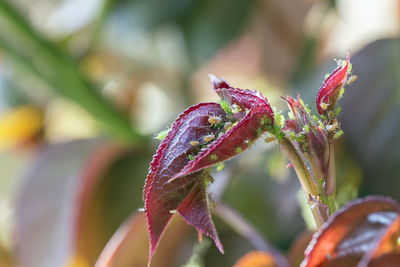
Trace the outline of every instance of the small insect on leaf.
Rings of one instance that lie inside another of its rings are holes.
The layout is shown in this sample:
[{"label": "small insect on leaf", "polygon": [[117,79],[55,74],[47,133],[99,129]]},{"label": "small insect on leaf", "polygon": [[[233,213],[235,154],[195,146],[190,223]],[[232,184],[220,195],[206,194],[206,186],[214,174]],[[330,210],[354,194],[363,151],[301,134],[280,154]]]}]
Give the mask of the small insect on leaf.
[{"label": "small insect on leaf", "polygon": [[358,76],[354,75],[352,75],[348,78],[347,83],[349,85],[350,85],[358,79]]},{"label": "small insect on leaf", "polygon": [[221,163],[218,164],[216,168],[216,169],[218,172],[222,170],[223,170],[223,169],[225,165],[222,161]]},{"label": "small insect on leaf", "polygon": [[207,143],[208,143],[214,140],[215,138],[215,136],[211,134],[212,135],[207,135],[203,137],[203,141]]},{"label": "small insect on leaf", "polygon": [[166,137],[170,130],[171,129],[167,129],[165,130],[164,130],[160,132],[155,135],[154,139],[162,140]]},{"label": "small insect on leaf", "polygon": [[340,132],[339,130],[336,134],[335,132],[334,139],[337,139],[341,137],[344,133],[341,129]]},{"label": "small insect on leaf", "polygon": [[222,122],[222,118],[221,118],[217,116],[210,116],[208,120],[209,123],[213,126],[215,126],[221,123]]},{"label": "small insect on leaf", "polygon": [[232,112],[230,108],[228,103],[224,100],[220,100],[219,103],[222,109],[228,114],[232,114]]},{"label": "small insect on leaf", "polygon": [[190,145],[193,146],[198,146],[200,144],[199,141],[198,141],[192,140],[194,141],[190,141]]},{"label": "small insect on leaf", "polygon": [[231,106],[231,110],[233,114],[239,113],[242,109],[241,110],[240,106],[235,103]]},{"label": "small insect on leaf", "polygon": [[216,154],[211,154],[210,157],[211,160],[217,160],[218,158]]},{"label": "small insect on leaf", "polygon": [[232,128],[233,125],[232,122],[225,122],[224,125],[224,130],[227,131]]},{"label": "small insect on leaf", "polygon": [[329,105],[329,104],[322,102],[320,105],[321,109],[325,111],[326,110],[328,109]]}]

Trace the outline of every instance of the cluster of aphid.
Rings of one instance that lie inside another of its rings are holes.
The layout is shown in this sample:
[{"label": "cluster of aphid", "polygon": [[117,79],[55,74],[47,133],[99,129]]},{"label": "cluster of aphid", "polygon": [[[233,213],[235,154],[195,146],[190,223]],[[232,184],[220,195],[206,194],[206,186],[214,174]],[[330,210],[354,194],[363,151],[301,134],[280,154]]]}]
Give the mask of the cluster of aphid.
[{"label": "cluster of aphid", "polygon": [[[209,127],[212,127],[214,133],[210,133],[206,135],[204,135],[200,141],[196,140],[194,140],[190,141],[190,145],[194,148],[195,148],[195,154],[197,154],[200,150],[204,148],[209,144],[213,142],[216,139],[224,134],[231,129],[234,123],[232,121],[228,120],[229,121],[224,121],[221,117],[214,114],[209,114],[208,119]],[[193,160],[194,158],[193,154],[192,153],[188,155],[189,160]],[[229,119],[233,119],[231,118],[229,117]]]},{"label": "cluster of aphid", "polygon": [[[193,140],[188,143],[194,148],[188,156],[188,160],[193,160],[195,155],[202,149],[206,147],[215,140],[223,135],[227,132],[234,126],[238,123],[238,120],[234,118],[234,114],[236,114],[242,111],[238,105],[234,104],[226,108],[225,103],[221,101],[221,106],[225,110],[226,114],[225,120],[220,116],[214,114],[210,114],[207,120],[210,125],[206,127],[212,127],[212,132],[208,134],[203,136],[201,140]],[[222,168],[220,165],[217,169]],[[238,154],[242,151],[237,151]],[[211,155],[212,157],[216,155]]]}]

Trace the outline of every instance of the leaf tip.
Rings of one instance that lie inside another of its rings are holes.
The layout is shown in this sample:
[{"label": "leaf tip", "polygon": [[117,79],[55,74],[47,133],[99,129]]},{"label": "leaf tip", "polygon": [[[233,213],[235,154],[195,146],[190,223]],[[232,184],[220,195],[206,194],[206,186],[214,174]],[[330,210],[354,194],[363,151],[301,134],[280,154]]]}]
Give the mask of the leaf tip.
[{"label": "leaf tip", "polygon": [[215,75],[210,73],[211,74],[208,74],[210,81],[213,86],[214,90],[216,89],[225,88],[230,88],[231,86],[222,78],[220,78],[216,76]]}]

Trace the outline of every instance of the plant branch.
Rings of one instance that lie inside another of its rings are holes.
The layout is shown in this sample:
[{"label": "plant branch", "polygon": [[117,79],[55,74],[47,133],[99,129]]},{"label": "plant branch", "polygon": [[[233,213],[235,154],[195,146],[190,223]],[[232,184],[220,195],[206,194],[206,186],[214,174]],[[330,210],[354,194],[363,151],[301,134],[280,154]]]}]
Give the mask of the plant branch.
[{"label": "plant branch", "polygon": [[236,232],[241,236],[247,240],[254,248],[258,250],[267,252],[273,255],[275,258],[278,266],[289,266],[289,265],[285,257],[275,248],[262,238],[261,233],[256,229],[245,219],[236,211],[227,205],[222,203],[217,203],[217,205],[213,212],[216,215],[231,227]]},{"label": "plant branch", "polygon": [[334,154],[333,137],[328,139],[329,147],[329,163],[327,175],[326,180],[326,188],[325,192],[326,192],[328,206],[330,215],[336,211],[335,195],[336,187],[336,182],[335,163]]},{"label": "plant branch", "polygon": [[292,143],[292,142],[285,137],[278,141],[283,149],[291,162],[296,173],[298,177],[302,187],[308,199],[308,203],[310,207],[315,221],[318,228],[319,228],[328,220],[329,216],[328,211],[327,213],[326,205],[321,202],[318,197],[318,192],[319,192],[307,167],[297,150]]}]

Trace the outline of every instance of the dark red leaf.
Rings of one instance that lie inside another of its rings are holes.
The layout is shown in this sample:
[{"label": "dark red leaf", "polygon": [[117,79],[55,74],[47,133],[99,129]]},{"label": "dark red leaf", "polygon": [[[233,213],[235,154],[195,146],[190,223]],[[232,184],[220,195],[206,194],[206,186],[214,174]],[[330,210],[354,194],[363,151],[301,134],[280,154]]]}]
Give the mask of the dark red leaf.
[{"label": "dark red leaf", "polygon": [[343,208],[339,211],[315,234],[306,251],[306,256],[301,266],[309,267],[318,266],[358,266],[359,263],[365,261],[369,264],[369,259],[366,259],[384,239],[385,233],[389,233],[392,225],[399,218],[400,210],[399,204],[389,198],[374,196],[354,201]]},{"label": "dark red leaf", "polygon": [[245,90],[231,87],[225,80],[216,77],[213,75],[209,75],[214,88],[215,92],[219,95],[222,100],[224,100],[231,106],[234,104],[238,105],[242,110],[251,109],[257,106],[263,107],[270,118],[273,120],[273,112],[267,100],[259,91],[246,89]]},{"label": "dark red leaf", "polygon": [[269,116],[262,107],[254,107],[245,118],[240,121],[227,132],[205,149],[203,150],[178,173],[175,178],[187,175],[233,157],[250,147],[259,136],[268,129],[269,124],[266,123]]},{"label": "dark red leaf", "polygon": [[210,75],[211,80],[215,90],[222,100],[226,101],[230,107],[236,104],[239,108],[236,114],[233,114],[234,119],[240,120],[233,127],[205,149],[201,151],[196,157],[175,176],[175,178],[189,174],[208,167],[231,158],[240,153],[252,145],[255,140],[273,124],[274,118],[273,112],[266,98],[260,92],[252,90],[243,90],[231,87],[227,82],[212,75]]},{"label": "dark red leaf", "polygon": [[[224,253],[224,250],[222,244],[219,239],[217,233],[213,224],[211,218],[208,207],[208,202],[206,190],[206,183],[201,181],[196,184],[191,191],[182,202],[178,209],[179,214],[183,217],[188,224],[196,228],[199,233],[200,234],[204,233],[215,241],[216,245],[221,252]],[[206,171],[203,175],[209,175]],[[208,180],[213,178],[209,177]]]},{"label": "dark red leaf", "polygon": [[[217,134],[217,127],[211,127],[208,121],[210,116],[218,116],[225,120],[225,113],[218,103],[202,103],[189,108],[180,115],[173,125],[172,128],[160,145],[151,163],[144,190],[145,209],[150,239],[150,251],[149,258],[150,260],[156,248],[161,235],[172,216],[174,211],[178,209],[181,204],[190,193],[195,190],[199,183],[204,183],[208,175],[205,171],[197,172],[173,181],[168,181],[173,177],[189,162],[188,155],[194,155],[200,147],[191,145],[192,141],[198,142],[200,145],[204,143],[204,136]],[[216,243],[220,243],[216,235],[210,235]],[[181,214],[185,215],[181,209]],[[207,196],[204,194],[203,199]]]},{"label": "dark red leaf", "polygon": [[264,132],[272,128],[273,118],[273,112],[266,99],[258,91],[236,89],[231,87],[225,81],[212,76],[212,80],[215,90],[225,102],[220,105],[215,103],[205,103],[196,105],[189,108],[176,120],[166,137],[160,145],[152,161],[144,190],[145,209],[150,237],[150,260],[166,226],[176,210],[187,222],[198,230],[200,234],[204,233],[213,239],[219,249],[223,254],[223,249],[210,216],[208,208],[208,200],[206,192],[207,184],[212,179],[208,172],[207,168],[233,157],[246,149]]},{"label": "dark red leaf", "polygon": [[348,52],[347,56],[346,63],[340,66],[331,73],[325,80],[317,93],[316,102],[317,107],[319,114],[325,114],[328,110],[332,110],[334,109],[339,96],[340,90],[345,83],[347,78],[350,61],[350,55]]}]

